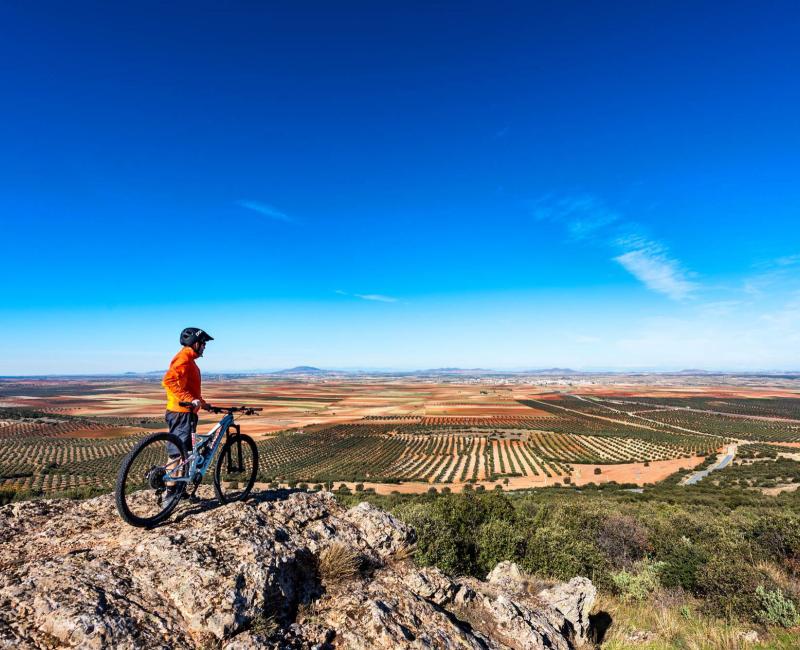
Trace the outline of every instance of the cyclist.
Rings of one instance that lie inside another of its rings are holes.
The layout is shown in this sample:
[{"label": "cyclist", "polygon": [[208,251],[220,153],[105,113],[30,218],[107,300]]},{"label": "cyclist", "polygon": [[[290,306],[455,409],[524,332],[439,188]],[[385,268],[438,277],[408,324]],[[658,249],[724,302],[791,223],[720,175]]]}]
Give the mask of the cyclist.
[{"label": "cyclist", "polygon": [[[184,443],[186,449],[191,451],[192,433],[195,429],[198,417],[196,412],[207,406],[201,395],[201,374],[195,360],[202,356],[207,342],[215,339],[201,328],[187,327],[181,332],[180,343],[183,347],[173,358],[162,382],[167,394],[167,404],[165,417],[170,432],[178,436]],[[169,442],[166,450],[172,460],[180,457],[180,451]],[[180,402],[191,402],[191,408],[181,406]]]}]

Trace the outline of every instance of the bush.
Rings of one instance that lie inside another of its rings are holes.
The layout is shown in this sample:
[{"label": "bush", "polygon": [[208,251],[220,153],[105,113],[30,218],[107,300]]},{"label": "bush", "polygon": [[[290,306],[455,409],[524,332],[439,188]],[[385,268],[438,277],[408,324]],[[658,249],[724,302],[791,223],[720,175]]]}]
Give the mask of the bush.
[{"label": "bush", "polygon": [[493,519],[482,525],[478,531],[476,542],[478,549],[478,563],[482,574],[486,574],[490,571],[500,562],[506,560],[518,562],[524,557],[525,543],[525,536],[519,527],[507,521],[499,519]]},{"label": "bush", "polygon": [[759,518],[753,525],[749,533],[750,538],[754,540],[759,547],[765,554],[767,558],[780,561],[796,559],[800,559],[800,518],[793,514],[781,513]]},{"label": "bush", "polygon": [[632,517],[625,515],[611,515],[602,522],[596,538],[598,546],[608,557],[614,567],[628,569],[636,562],[642,559],[649,548],[647,530]]},{"label": "bush", "polygon": [[554,522],[549,525],[544,525],[533,530],[529,538],[522,563],[523,568],[530,573],[562,580],[568,580],[575,576],[587,576],[595,582],[602,582],[601,576],[605,575],[607,563],[604,557],[593,543],[586,539],[582,531],[571,530]]},{"label": "bush", "polygon": [[423,565],[434,565],[449,573],[473,575],[478,575],[483,571],[479,559],[479,532],[484,524],[491,522],[505,522],[513,525],[515,518],[514,509],[508,498],[501,494],[492,492],[480,495],[473,493],[461,495],[443,495],[436,499],[400,505],[395,513],[414,528],[417,534],[417,561]]},{"label": "bush", "polygon": [[711,558],[698,572],[697,586],[699,593],[705,597],[705,608],[710,614],[731,620],[738,619],[752,620],[760,608],[760,603],[756,595],[756,590],[765,579],[753,566],[743,561],[740,554],[734,554],[723,552]]},{"label": "bush", "polygon": [[10,488],[2,488],[0,491],[0,506],[10,503],[14,500],[17,495],[17,490]]},{"label": "bush", "polygon": [[679,542],[672,547],[666,554],[661,556],[662,561],[659,576],[661,584],[670,588],[678,587],[695,594],[698,590],[698,573],[701,567],[708,559],[708,552],[693,544],[685,537]]},{"label": "bush", "polygon": [[594,470],[594,474],[596,475],[600,475],[602,473],[602,469],[600,467],[596,467]]},{"label": "bush", "polygon": [[616,592],[626,602],[646,600],[660,585],[658,576],[662,563],[643,560],[635,565],[633,573],[624,569],[610,575]]},{"label": "bush", "polygon": [[789,599],[785,597],[780,589],[771,590],[767,590],[762,586],[758,586],[756,590],[756,596],[762,606],[757,615],[762,622],[768,625],[775,625],[787,628],[800,624],[800,618],[794,603]]},{"label": "bush", "polygon": [[364,491],[364,487],[363,483],[357,483],[355,486],[355,491],[358,492],[362,492]]},{"label": "bush", "polygon": [[436,566],[449,573],[468,573],[470,566],[469,558],[465,554],[465,542],[451,533],[452,523],[444,512],[423,503],[402,504],[397,514],[400,518],[414,528],[417,536],[417,548],[416,561],[423,566]]}]

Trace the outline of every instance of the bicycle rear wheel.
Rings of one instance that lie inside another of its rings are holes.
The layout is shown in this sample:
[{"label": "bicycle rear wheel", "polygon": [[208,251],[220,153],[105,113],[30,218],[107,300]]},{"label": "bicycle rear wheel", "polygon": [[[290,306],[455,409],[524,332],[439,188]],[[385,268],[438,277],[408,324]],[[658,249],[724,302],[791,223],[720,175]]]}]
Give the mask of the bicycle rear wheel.
[{"label": "bicycle rear wheel", "polygon": [[[124,459],[117,476],[115,495],[117,510],[124,521],[133,526],[142,527],[152,527],[168,517],[178,504],[185,489],[186,483],[170,481],[168,471],[174,477],[185,465],[187,454],[182,441],[176,435],[167,433],[156,433],[145,438],[136,445]],[[171,458],[169,452],[175,453],[176,448],[179,452],[179,456]]]},{"label": "bicycle rear wheel", "polygon": [[219,501],[224,504],[245,499],[249,494],[255,481],[258,469],[258,452],[255,442],[248,435],[238,434],[229,437],[223,446],[216,464],[214,474],[214,488]]}]

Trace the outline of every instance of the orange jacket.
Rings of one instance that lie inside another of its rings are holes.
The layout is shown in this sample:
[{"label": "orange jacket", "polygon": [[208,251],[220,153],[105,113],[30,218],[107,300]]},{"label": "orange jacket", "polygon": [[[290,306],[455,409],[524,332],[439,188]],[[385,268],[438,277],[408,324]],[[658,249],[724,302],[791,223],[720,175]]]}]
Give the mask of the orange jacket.
[{"label": "orange jacket", "polygon": [[201,399],[201,373],[195,361],[198,355],[191,347],[184,347],[174,356],[162,381],[162,385],[167,391],[167,410],[177,412],[190,412],[190,408],[180,406],[179,401],[189,402],[195,399]]}]

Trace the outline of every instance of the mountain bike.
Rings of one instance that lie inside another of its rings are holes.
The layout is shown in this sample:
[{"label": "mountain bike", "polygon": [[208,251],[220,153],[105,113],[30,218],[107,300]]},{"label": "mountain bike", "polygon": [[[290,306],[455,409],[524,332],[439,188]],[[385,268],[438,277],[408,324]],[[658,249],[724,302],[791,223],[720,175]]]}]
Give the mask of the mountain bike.
[{"label": "mountain bike", "polygon": [[[173,511],[191,487],[190,498],[195,499],[195,494],[221,445],[221,452],[214,467],[213,478],[214,489],[219,502],[223,504],[245,499],[252,489],[258,470],[258,450],[252,438],[241,433],[239,425],[234,422],[234,413],[252,415],[263,409],[248,406],[218,407],[207,405],[206,410],[225,416],[206,434],[197,434],[195,425],[192,432],[191,449],[187,450],[183,442],[177,435],[164,432],[154,433],[140,441],[124,458],[117,477],[115,495],[117,510],[124,521],[133,526],[152,527],[164,521]],[[181,407],[191,407],[191,402],[180,402]]]}]

